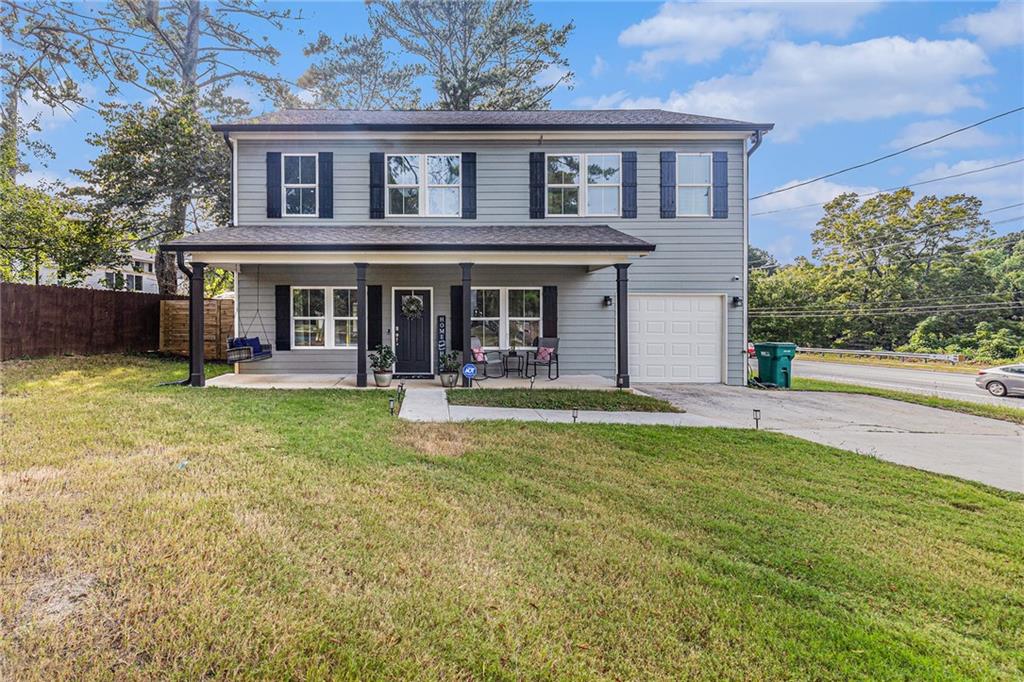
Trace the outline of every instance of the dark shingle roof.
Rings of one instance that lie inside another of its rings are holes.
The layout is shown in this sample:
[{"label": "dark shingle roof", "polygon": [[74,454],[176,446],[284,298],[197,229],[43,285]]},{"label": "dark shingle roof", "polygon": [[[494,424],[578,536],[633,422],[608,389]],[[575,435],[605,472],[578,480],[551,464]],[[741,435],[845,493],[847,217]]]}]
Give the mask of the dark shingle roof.
[{"label": "dark shingle roof", "polygon": [[654,251],[654,245],[605,225],[546,225],[542,226],[386,225],[317,226],[308,225],[223,227],[192,235],[162,245],[162,250],[195,251],[437,251],[498,251],[505,250],[528,251]]},{"label": "dark shingle roof", "polygon": [[301,109],[285,109],[250,118],[214,126],[215,130],[226,131],[252,129],[275,130],[314,129],[327,130],[386,130],[391,129],[460,130],[515,129],[644,129],[685,130],[701,129],[720,130],[770,130],[773,125],[654,109],[496,111],[380,111]]}]

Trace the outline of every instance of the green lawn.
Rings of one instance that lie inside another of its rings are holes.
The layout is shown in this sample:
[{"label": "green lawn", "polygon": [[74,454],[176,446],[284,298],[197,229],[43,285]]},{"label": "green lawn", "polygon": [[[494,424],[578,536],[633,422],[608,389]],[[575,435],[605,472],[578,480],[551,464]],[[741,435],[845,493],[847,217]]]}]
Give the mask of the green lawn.
[{"label": "green lawn", "polygon": [[4,364],[0,405],[0,679],[326,678],[357,679],[1019,679],[1024,673],[1024,498],[771,433],[735,430],[522,423],[410,424],[387,417],[387,392],[203,390],[155,385],[186,374],[184,363],[107,357]]},{"label": "green lawn", "polygon": [[942,361],[928,360],[902,360],[893,358],[831,355],[801,352],[796,355],[797,360],[803,359],[810,361],[894,367],[905,369],[937,371],[962,374],[974,374],[980,369],[984,368],[1018,363],[1020,360],[1006,359],[992,362],[962,361],[956,364]]},{"label": "green lawn", "polygon": [[609,391],[569,389],[451,389],[447,393],[449,403],[454,405],[569,410],[575,407],[584,410],[617,411],[677,412],[683,411],[664,400],[625,391],[615,390]]},{"label": "green lawn", "polygon": [[[878,388],[842,382],[807,378],[793,377],[792,388],[796,390],[852,393],[869,395],[918,404],[926,406],[1017,423],[1024,424],[1024,408],[1015,407],[1010,404],[998,405],[953,399],[909,392]],[[1018,402],[1024,407],[1024,400]],[[1007,401],[1016,401],[1008,397]]]}]

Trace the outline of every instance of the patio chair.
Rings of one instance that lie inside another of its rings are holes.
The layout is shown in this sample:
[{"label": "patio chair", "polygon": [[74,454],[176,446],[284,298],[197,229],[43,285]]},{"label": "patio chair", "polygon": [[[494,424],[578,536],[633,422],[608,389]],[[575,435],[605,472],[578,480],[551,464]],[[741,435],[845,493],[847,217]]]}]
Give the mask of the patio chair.
[{"label": "patio chair", "polygon": [[[541,337],[537,339],[536,350],[528,351],[526,362],[526,374],[527,378],[537,377],[537,366],[547,366],[548,380],[555,380],[559,378],[558,349],[559,341],[557,337]],[[554,376],[551,375],[554,370]]]},{"label": "patio chair", "polygon": [[[487,351],[483,349],[481,340],[477,337],[471,337],[471,361],[477,368],[476,380],[482,380],[490,378],[500,378],[504,376],[504,365],[500,351],[494,350]],[[484,358],[481,360],[477,358]]]}]

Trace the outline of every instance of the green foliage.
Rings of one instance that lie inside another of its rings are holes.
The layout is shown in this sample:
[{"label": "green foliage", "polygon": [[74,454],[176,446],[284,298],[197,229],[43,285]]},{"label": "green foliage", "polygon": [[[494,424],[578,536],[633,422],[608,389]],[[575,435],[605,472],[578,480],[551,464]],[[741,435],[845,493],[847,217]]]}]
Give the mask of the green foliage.
[{"label": "green foliage", "polygon": [[[956,352],[980,359],[1017,356],[1020,341],[1015,330],[1024,311],[1024,242],[1009,237],[991,241],[988,221],[981,217],[981,201],[963,194],[944,197],[924,196],[915,202],[912,191],[904,189],[860,201],[855,194],[843,194],[827,204],[813,236],[815,263],[803,258],[786,267],[754,269],[750,274],[751,339],[758,340],[788,340],[806,346],[901,349],[919,352]],[[1010,355],[991,355],[1011,350]]]},{"label": "green foliage", "polygon": [[369,358],[372,370],[379,372],[388,372],[393,368],[395,360],[395,356],[391,345],[377,345],[374,351],[369,354]]},{"label": "green foliage", "polygon": [[459,372],[461,365],[461,357],[459,352],[455,351],[451,351],[446,353],[441,354],[439,358],[440,372]]},{"label": "green foliage", "polygon": [[[432,80],[437,99],[433,107],[446,110],[490,109],[495,110],[548,108],[548,95],[560,85],[571,85],[573,75],[561,53],[574,26],[572,21],[560,27],[537,21],[527,0],[463,0],[455,2],[367,0],[370,24],[375,36],[394,40],[405,53],[417,59]],[[555,79],[541,79],[544,72],[561,72]]]}]

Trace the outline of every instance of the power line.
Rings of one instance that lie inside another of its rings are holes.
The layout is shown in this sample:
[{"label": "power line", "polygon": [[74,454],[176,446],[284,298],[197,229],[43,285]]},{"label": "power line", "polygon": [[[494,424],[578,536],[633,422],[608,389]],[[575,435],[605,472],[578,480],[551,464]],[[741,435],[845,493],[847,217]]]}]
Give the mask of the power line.
[{"label": "power line", "polygon": [[[910,183],[862,194],[857,194],[858,198],[870,197],[883,193],[896,191],[905,188],[913,187],[984,172],[1024,162],[1024,158],[1014,160],[985,167],[939,177],[914,183]],[[793,211],[825,205],[829,201],[824,202],[811,203],[798,206],[751,213],[750,217]]]},{"label": "power line", "polygon": [[[951,313],[969,313],[977,308],[949,309],[914,308],[903,311],[876,311],[857,313],[815,313],[817,312],[794,314],[750,314],[750,317],[774,319],[820,319],[840,317],[850,318],[855,317],[908,316],[928,314]],[[1019,307],[1013,303],[997,307],[985,308],[984,311],[989,312],[1000,310],[1008,310]]]},{"label": "power line", "polygon": [[767,192],[750,198],[751,201],[768,196],[788,191],[854,170],[897,156],[965,131],[995,120],[1024,110],[1024,105],[1001,113],[977,122],[946,133],[894,152],[851,166],[816,177],[799,183]]},{"label": "power line", "polygon": [[980,294],[946,295],[925,297],[907,298],[896,301],[883,301],[853,302],[846,304],[823,304],[819,306],[783,306],[768,308],[755,308],[750,311],[769,312],[798,312],[812,310],[835,310],[833,311],[872,309],[882,309],[912,305],[928,304],[933,305],[955,305],[958,300],[962,304],[969,302],[977,302],[1010,303],[1009,299],[1001,298],[995,301],[986,301],[978,299],[992,298],[1002,295],[994,293],[988,294],[982,293]]},{"label": "power line", "polygon": [[[1011,234],[984,240],[983,242],[979,242],[980,248],[958,254],[975,253],[999,247],[1001,242],[1007,242],[1012,243],[1020,240],[1021,236]],[[854,255],[892,246],[899,246],[914,243],[925,237],[918,237],[910,240],[885,243],[850,252],[849,255]],[[750,271],[769,269],[781,269],[789,265],[770,264],[751,267]],[[1015,222],[1024,219],[1024,215],[993,222],[989,225],[998,225]],[[945,224],[945,221],[924,226],[919,229],[927,229]],[[822,267],[842,267],[835,265],[815,265]],[[888,261],[885,265],[902,261]],[[994,209],[983,213],[994,212],[1001,209]],[[1015,205],[1002,208],[1015,207]],[[926,257],[933,257],[935,254]]]}]

